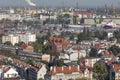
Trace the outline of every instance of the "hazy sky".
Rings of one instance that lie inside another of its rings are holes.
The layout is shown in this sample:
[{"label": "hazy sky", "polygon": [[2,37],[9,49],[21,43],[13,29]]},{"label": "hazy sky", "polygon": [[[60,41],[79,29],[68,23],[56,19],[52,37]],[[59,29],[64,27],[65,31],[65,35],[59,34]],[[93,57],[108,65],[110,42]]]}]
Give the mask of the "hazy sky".
[{"label": "hazy sky", "polygon": [[[77,1],[78,3],[78,5],[83,7],[87,7],[91,6],[94,7],[92,6],[100,7],[105,5],[106,4],[110,6],[112,3],[114,7],[115,6],[119,6],[120,8],[120,0],[30,0],[33,1],[35,3],[36,3],[37,6],[45,6],[43,7],[50,6],[59,6],[57,7],[62,6],[63,6],[63,4],[66,6],[76,6]],[[27,2],[24,1],[26,0],[0,0],[0,6],[28,6]]]}]

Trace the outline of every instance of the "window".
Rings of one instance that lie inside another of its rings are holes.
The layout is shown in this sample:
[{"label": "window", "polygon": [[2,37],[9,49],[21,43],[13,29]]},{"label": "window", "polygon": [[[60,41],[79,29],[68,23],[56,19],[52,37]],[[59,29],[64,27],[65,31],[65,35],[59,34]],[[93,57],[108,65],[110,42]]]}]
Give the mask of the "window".
[{"label": "window", "polygon": [[7,77],[9,77],[9,74],[7,74]]}]

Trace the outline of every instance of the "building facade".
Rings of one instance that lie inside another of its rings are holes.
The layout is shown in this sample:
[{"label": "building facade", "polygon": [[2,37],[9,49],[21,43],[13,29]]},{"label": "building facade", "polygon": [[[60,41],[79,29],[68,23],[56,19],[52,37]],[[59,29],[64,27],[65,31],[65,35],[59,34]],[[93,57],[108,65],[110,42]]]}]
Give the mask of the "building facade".
[{"label": "building facade", "polygon": [[27,32],[25,33],[21,33],[17,34],[19,37],[19,41],[22,42],[28,43],[31,42],[35,42],[36,40],[36,34],[30,33],[31,32]]},{"label": "building facade", "polygon": [[19,42],[19,37],[15,35],[11,34],[10,35],[2,36],[2,43],[6,43],[5,42],[9,41],[13,44],[11,45],[14,45]]}]

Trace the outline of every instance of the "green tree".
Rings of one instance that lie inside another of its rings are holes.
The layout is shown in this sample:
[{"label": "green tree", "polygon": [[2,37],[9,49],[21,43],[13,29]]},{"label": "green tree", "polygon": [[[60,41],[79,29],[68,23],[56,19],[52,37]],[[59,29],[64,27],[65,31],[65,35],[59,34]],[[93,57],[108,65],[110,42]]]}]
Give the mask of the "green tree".
[{"label": "green tree", "polygon": [[11,52],[11,50],[3,49],[2,47],[1,52],[3,53],[0,53],[0,55],[3,55],[9,57],[13,59],[20,59],[20,57],[14,53]]},{"label": "green tree", "polygon": [[42,51],[43,47],[43,44],[35,42],[34,44],[33,42],[33,47],[35,52],[37,52]]},{"label": "green tree", "polygon": [[42,78],[38,79],[41,80],[45,80]]},{"label": "green tree", "polygon": [[64,61],[65,60],[61,59],[57,61],[57,66],[63,66],[64,65]]},{"label": "green tree", "polygon": [[91,48],[91,50],[89,54],[90,57],[97,57],[97,49],[95,48]]},{"label": "green tree", "polygon": [[74,80],[87,80],[87,78],[83,77],[81,78],[77,78]]},{"label": "green tree", "polygon": [[120,30],[116,31],[115,30],[113,34],[116,39],[120,39]]},{"label": "green tree", "polygon": [[18,42],[20,43],[16,43],[15,46],[20,46],[25,43],[23,42]]},{"label": "green tree", "polygon": [[3,44],[9,45],[13,45],[12,44],[10,41],[7,41]]},{"label": "green tree", "polygon": [[101,40],[102,40],[107,38],[107,32],[103,31],[100,31],[96,30],[98,31],[94,32],[95,37],[96,37]]},{"label": "green tree", "polygon": [[58,52],[49,50],[51,51],[47,52],[47,54],[51,54],[49,55],[57,57],[61,54]]},{"label": "green tree", "polygon": [[70,24],[70,18],[69,20],[70,16],[69,14],[65,14],[63,15],[58,15],[57,19],[59,24],[62,24],[63,26],[67,24]]},{"label": "green tree", "polygon": [[91,40],[92,38],[92,32],[91,32],[86,28],[84,26],[83,32],[79,33],[78,36],[78,42],[85,40]]},{"label": "green tree", "polygon": [[120,48],[118,46],[114,45],[112,46],[108,49],[108,51],[113,53],[115,56],[119,53],[120,53]]},{"label": "green tree", "polygon": [[35,62],[31,59],[27,58],[26,60],[26,64],[27,63],[31,65],[35,64],[33,63]]},{"label": "green tree", "polygon": [[95,79],[100,80],[105,80],[107,75],[108,75],[108,73],[107,68],[105,64],[101,62],[98,62],[94,64],[93,69],[93,75]]},{"label": "green tree", "polygon": [[70,36],[70,40],[74,40],[74,35],[72,33]]},{"label": "green tree", "polygon": [[51,52],[52,46],[50,42],[47,42],[44,46],[43,44],[42,51],[43,53],[47,53],[48,51],[48,54],[50,50]]}]

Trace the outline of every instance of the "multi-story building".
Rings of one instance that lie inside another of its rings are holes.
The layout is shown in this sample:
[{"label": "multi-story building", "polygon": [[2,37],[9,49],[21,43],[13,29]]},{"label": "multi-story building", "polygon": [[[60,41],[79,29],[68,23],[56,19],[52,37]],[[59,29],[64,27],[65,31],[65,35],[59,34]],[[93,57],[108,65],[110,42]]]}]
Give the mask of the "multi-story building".
[{"label": "multi-story building", "polygon": [[46,66],[45,64],[39,63],[33,64],[32,66],[22,61],[15,59],[13,61],[12,59],[11,65],[15,66],[18,72],[21,77],[21,78],[25,78],[27,80],[38,80],[42,78],[43,79],[44,79],[44,75],[45,75],[47,71]]},{"label": "multi-story building", "polygon": [[19,42],[19,37],[15,35],[11,34],[9,35],[5,36],[7,35],[3,36],[2,37],[2,43],[4,43],[8,41],[9,41],[13,44],[11,45],[16,45],[14,44]]},{"label": "multi-story building", "polygon": [[[73,45],[73,46],[69,48],[69,49],[65,51],[69,57],[70,61],[77,61],[79,58],[84,57],[86,56],[86,52],[81,45]],[[74,56],[74,57],[73,58],[73,56]]]},{"label": "multi-story building", "polygon": [[21,15],[19,14],[7,14],[1,13],[0,16],[0,20],[4,19],[15,20],[20,20],[21,19]]},{"label": "multi-story building", "polygon": [[51,76],[46,78],[49,78],[49,80],[64,80],[75,79],[85,77],[89,80],[92,80],[92,72],[87,68],[89,67],[84,67],[84,70],[81,69],[79,65],[77,66],[69,66],[55,67],[51,67],[49,75]]},{"label": "multi-story building", "polygon": [[29,32],[25,32],[27,33],[20,33],[16,34],[19,36],[19,41],[22,42],[28,43],[29,42],[35,42],[36,40],[36,34],[33,34]]},{"label": "multi-story building", "polygon": [[36,64],[35,66],[31,66],[28,70],[28,75],[29,73],[28,80],[35,80],[44,79],[44,75],[46,74],[47,70],[45,65],[41,64],[40,65]]},{"label": "multi-story building", "polygon": [[57,16],[53,14],[51,15],[52,14],[47,14],[43,13],[45,14],[40,14],[40,20],[46,21],[44,20],[49,19],[51,19],[56,20],[57,18]]},{"label": "multi-story building", "polygon": [[36,34],[33,34],[29,32],[25,32],[27,33],[19,33],[15,35],[16,34],[13,34],[2,36],[2,43],[4,43],[8,41],[9,41],[13,44],[11,45],[15,45],[15,43],[22,42],[27,43],[31,42],[35,42],[36,40]]}]

